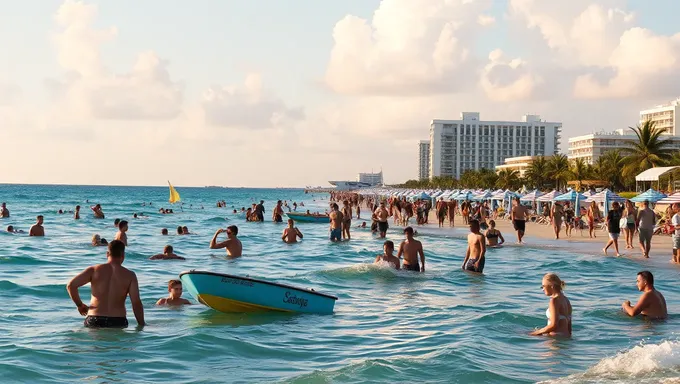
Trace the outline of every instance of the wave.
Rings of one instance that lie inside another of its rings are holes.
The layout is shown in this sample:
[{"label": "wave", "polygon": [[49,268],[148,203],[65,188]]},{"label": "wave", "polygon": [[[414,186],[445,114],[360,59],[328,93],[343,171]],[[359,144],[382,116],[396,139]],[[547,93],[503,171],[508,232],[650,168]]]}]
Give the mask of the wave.
[{"label": "wave", "polygon": [[404,271],[398,271],[391,267],[385,262],[380,262],[377,264],[372,264],[364,263],[341,268],[329,269],[312,272],[313,274],[325,277],[334,278],[350,279],[355,278],[364,278],[369,276],[382,277],[396,277],[405,274],[413,275],[412,274]]},{"label": "wave", "polygon": [[68,295],[66,291],[65,284],[58,284],[44,285],[29,287],[18,284],[5,280],[0,280],[0,290],[4,293],[11,293],[15,296],[21,296],[30,295],[42,298],[63,298]]},{"label": "wave", "polygon": [[49,262],[41,259],[37,259],[32,257],[14,256],[4,256],[0,258],[0,265],[41,265],[50,264]]},{"label": "wave", "polygon": [[625,351],[621,352],[614,356],[605,358],[584,372],[556,380],[546,381],[544,383],[581,383],[604,382],[631,383],[650,383],[671,382],[664,379],[676,379],[680,374],[680,341],[670,341],[666,340],[658,344],[642,344]]}]

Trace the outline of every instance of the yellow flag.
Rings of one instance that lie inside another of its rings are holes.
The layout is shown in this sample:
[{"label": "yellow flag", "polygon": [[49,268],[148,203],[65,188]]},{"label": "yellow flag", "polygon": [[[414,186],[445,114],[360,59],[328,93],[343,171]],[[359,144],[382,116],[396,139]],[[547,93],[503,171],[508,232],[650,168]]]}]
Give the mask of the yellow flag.
[{"label": "yellow flag", "polygon": [[168,180],[169,188],[169,202],[171,203],[175,203],[180,201],[180,195],[170,183]]}]

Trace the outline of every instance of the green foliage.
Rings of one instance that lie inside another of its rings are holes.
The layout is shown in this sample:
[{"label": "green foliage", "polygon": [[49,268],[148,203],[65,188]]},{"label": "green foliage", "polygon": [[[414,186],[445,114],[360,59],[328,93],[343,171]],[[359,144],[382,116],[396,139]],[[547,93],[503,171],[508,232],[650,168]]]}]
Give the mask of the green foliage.
[{"label": "green foliage", "polygon": [[622,172],[624,176],[632,177],[650,168],[668,165],[674,158],[673,151],[670,147],[671,143],[669,139],[663,139],[661,136],[664,130],[655,126],[655,122],[647,120],[643,125],[632,128],[637,137],[637,141],[633,140],[629,141],[627,147],[622,149],[624,157],[624,166]]}]

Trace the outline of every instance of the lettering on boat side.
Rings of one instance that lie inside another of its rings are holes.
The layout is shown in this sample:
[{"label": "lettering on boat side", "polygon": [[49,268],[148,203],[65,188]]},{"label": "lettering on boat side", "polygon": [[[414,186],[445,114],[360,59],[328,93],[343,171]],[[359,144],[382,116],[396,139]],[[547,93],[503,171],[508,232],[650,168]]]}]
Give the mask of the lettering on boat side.
[{"label": "lettering on boat side", "polygon": [[254,284],[253,282],[245,280],[236,279],[224,277],[221,280],[222,283],[227,283],[236,285],[240,285],[252,287]]},{"label": "lettering on boat side", "polygon": [[294,294],[291,294],[291,292],[287,291],[284,297],[283,302],[286,303],[297,305],[301,308],[307,307],[308,300],[300,297],[298,297]]}]

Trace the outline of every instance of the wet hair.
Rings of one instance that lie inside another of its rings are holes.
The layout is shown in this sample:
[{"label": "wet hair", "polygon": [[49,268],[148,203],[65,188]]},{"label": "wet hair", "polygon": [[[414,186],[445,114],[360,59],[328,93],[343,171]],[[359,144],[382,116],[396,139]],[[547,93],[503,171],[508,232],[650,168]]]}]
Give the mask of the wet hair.
[{"label": "wet hair", "polygon": [[100,243],[101,242],[101,238],[99,234],[94,234],[92,238],[92,244],[95,245]]},{"label": "wet hair", "polygon": [[119,228],[123,227],[127,227],[128,225],[128,221],[124,220],[121,220],[119,223]]},{"label": "wet hair", "polygon": [[566,285],[566,283],[560,279],[558,275],[554,273],[548,273],[544,275],[543,279],[549,282],[555,289],[560,291],[563,290]]},{"label": "wet hair", "polygon": [[413,228],[409,226],[409,227],[404,228],[403,232],[407,234],[413,235],[414,233],[414,232]]},{"label": "wet hair", "polygon": [[171,245],[166,245],[164,248],[164,253],[172,253],[174,249]]},{"label": "wet hair", "polygon": [[232,226],[228,226],[227,229],[231,231],[234,235],[237,235],[238,233],[238,227],[235,225],[230,225]]},{"label": "wet hair", "polygon": [[121,221],[120,219],[116,218],[114,221],[114,225],[116,226],[120,226],[119,225]]},{"label": "wet hair", "polygon": [[394,243],[392,241],[388,240],[386,241],[385,241],[383,245],[388,247],[390,249],[394,250]]},{"label": "wet hair", "polygon": [[469,221],[469,225],[471,229],[476,229],[478,232],[480,229],[480,224],[478,220],[477,220],[474,219]]},{"label": "wet hair", "polygon": [[489,226],[495,226],[496,224],[494,220],[490,220],[489,222]]},{"label": "wet hair", "polygon": [[179,285],[181,286],[182,284],[181,280],[175,279],[168,281],[168,290],[171,290],[174,286]]},{"label": "wet hair", "polygon": [[111,258],[121,258],[124,256],[125,250],[125,245],[122,241],[118,240],[112,240],[108,245],[108,252]]},{"label": "wet hair", "polygon": [[183,234],[183,228],[180,226],[178,226],[176,232],[177,230],[177,234]]},{"label": "wet hair", "polygon": [[14,227],[11,225],[10,224],[7,228],[7,232],[12,232],[14,231]]},{"label": "wet hair", "polygon": [[654,284],[654,278],[651,272],[644,270],[646,271],[641,271],[636,274],[639,276],[641,276],[644,281],[649,285],[653,286]]},{"label": "wet hair", "polygon": [[44,219],[44,216],[43,215],[39,215],[35,218],[39,220],[41,219]]},{"label": "wet hair", "polygon": [[80,209],[80,205],[77,205],[76,208],[76,210],[79,210]]},{"label": "wet hair", "polygon": [[134,213],[133,216],[135,218],[139,217],[138,216],[137,213]]},{"label": "wet hair", "polygon": [[161,233],[163,235],[167,235],[168,233],[168,232],[167,228],[162,228]]}]

